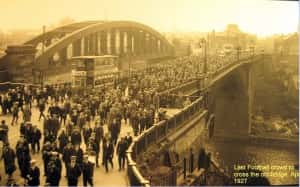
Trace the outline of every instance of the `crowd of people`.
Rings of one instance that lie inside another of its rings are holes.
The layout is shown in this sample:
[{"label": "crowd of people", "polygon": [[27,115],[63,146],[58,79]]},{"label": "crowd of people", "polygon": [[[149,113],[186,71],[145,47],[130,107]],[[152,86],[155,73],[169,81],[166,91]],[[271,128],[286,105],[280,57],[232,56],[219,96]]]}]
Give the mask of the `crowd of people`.
[{"label": "crowd of people", "polygon": [[[132,137],[129,131],[126,136],[120,137],[121,128],[124,124],[132,127],[134,137],[151,127],[156,122],[165,119],[164,112],[159,111],[160,97],[159,92],[172,88],[196,78],[199,72],[197,70],[198,64],[188,58],[172,60],[162,64],[152,66],[144,70],[132,74],[129,80],[121,81],[112,88],[103,88],[82,93],[74,91],[69,85],[60,85],[39,87],[21,86],[9,90],[0,95],[1,112],[3,116],[12,115],[12,122],[2,120],[0,126],[0,140],[4,143],[2,156],[4,161],[5,172],[10,180],[17,168],[15,164],[16,159],[22,177],[27,185],[34,186],[40,185],[40,173],[44,174],[46,184],[52,186],[58,186],[61,179],[63,164],[66,168],[65,175],[70,186],[77,186],[79,176],[83,176],[84,187],[88,184],[93,185],[93,179],[94,167],[100,167],[99,161],[102,156],[101,163],[107,172],[114,167],[113,159],[115,152],[118,158],[119,171],[125,170],[126,152],[132,141]],[[9,125],[14,126],[19,126],[20,132],[20,137],[14,149],[9,141]],[[39,112],[38,122],[42,124],[42,129],[32,122],[32,110],[34,106]],[[40,154],[42,158],[44,171],[40,172],[40,168],[32,158],[32,154]],[[107,126],[108,132],[103,129]],[[18,120],[22,114],[22,120]]]}]

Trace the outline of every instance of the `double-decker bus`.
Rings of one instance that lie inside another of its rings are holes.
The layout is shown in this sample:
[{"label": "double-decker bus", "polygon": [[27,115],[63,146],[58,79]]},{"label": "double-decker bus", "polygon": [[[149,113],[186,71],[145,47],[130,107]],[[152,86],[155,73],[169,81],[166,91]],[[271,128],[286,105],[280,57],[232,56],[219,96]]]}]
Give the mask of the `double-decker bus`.
[{"label": "double-decker bus", "polygon": [[104,85],[112,84],[116,78],[118,79],[120,71],[119,72],[118,58],[117,56],[109,55],[105,55],[103,56],[77,56],[70,59],[72,66],[72,87],[77,88],[95,88],[100,87]]}]

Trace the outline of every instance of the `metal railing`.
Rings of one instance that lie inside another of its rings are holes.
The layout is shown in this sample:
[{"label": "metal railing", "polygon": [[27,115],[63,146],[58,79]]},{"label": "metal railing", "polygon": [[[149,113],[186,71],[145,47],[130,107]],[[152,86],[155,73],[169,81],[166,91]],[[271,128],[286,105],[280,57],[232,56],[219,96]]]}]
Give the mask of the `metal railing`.
[{"label": "metal railing", "polygon": [[184,122],[189,121],[191,117],[200,111],[203,107],[203,97],[200,97],[192,103],[192,104],[185,108],[179,113],[175,115],[171,118],[167,120],[161,121],[159,123],[155,124],[150,128],[136,138],[133,142],[128,149],[126,154],[128,162],[127,173],[130,183],[130,185],[135,186],[150,186],[150,181],[144,178],[139,170],[137,165],[135,161],[141,153],[145,152],[148,147],[157,143],[169,133],[175,129],[178,128],[184,124]]},{"label": "metal railing", "polygon": [[215,77],[220,74],[224,72],[231,67],[233,67],[235,65],[243,63],[250,60],[256,60],[261,57],[263,56],[260,53],[259,55],[253,56],[242,56],[244,57],[236,60],[234,60],[229,63],[227,63],[216,70],[212,72],[211,71],[210,78],[211,78]]},{"label": "metal railing", "polygon": [[36,84],[22,83],[11,82],[7,81],[9,82],[4,82],[0,83],[0,92],[6,92],[10,89],[14,89],[18,87],[22,87],[24,86],[36,88],[40,86]]},{"label": "metal railing", "polygon": [[161,92],[160,95],[165,95],[169,93],[173,93],[182,92],[190,90],[190,89],[198,86],[199,85],[199,81],[197,80],[193,80],[191,81],[190,81],[174,88]]}]

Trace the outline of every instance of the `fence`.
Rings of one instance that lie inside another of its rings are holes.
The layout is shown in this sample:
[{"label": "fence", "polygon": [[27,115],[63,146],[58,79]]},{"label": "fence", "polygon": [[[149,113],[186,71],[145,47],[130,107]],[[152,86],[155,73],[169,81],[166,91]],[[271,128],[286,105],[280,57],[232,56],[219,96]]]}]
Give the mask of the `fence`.
[{"label": "fence", "polygon": [[150,186],[150,181],[145,179],[141,174],[135,162],[138,156],[146,150],[146,148],[158,142],[163,138],[169,133],[175,129],[183,125],[187,121],[194,115],[200,111],[203,107],[203,97],[200,97],[189,106],[184,109],[179,113],[167,120],[161,121],[159,123],[155,124],[150,128],[135,139],[128,149],[126,154],[128,161],[127,173],[130,183],[130,185],[135,186]]},{"label": "fence", "polygon": [[25,86],[30,87],[39,87],[39,85],[33,84],[23,83],[7,82],[3,82],[1,83],[0,84],[0,92],[5,92],[10,89],[16,89],[17,87],[21,87]]},{"label": "fence", "polygon": [[194,80],[190,81],[174,88],[170,89],[167,90],[160,93],[160,95],[166,95],[170,93],[185,92],[191,90],[191,89],[196,87],[197,89],[199,86],[199,80]]},{"label": "fence", "polygon": [[204,85],[202,84],[204,80],[202,76],[201,78],[196,80],[192,80],[179,86],[159,93],[159,103],[160,107],[173,108],[181,108],[183,107],[183,103],[186,97],[190,97],[191,101],[194,101],[196,97],[198,99],[199,91]]}]

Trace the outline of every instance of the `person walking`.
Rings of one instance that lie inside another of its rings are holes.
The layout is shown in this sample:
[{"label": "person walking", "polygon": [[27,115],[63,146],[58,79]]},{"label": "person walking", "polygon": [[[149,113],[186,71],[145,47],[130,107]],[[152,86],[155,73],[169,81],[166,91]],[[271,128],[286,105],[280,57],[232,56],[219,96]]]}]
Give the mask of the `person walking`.
[{"label": "person walking", "polygon": [[88,183],[91,186],[93,186],[93,182],[94,168],[94,164],[88,160],[88,156],[86,153],[84,156],[82,167],[83,182],[83,186],[87,186]]},{"label": "person walking", "polygon": [[8,133],[9,129],[7,124],[6,124],[5,120],[2,120],[0,126],[0,141],[2,141],[4,143],[8,142]]},{"label": "person walking", "polygon": [[78,184],[78,178],[80,177],[81,173],[81,169],[79,165],[78,165],[76,160],[76,156],[72,156],[71,158],[71,162],[70,163],[67,167],[67,172],[68,186],[77,186]]},{"label": "person walking", "polygon": [[31,144],[32,148],[32,152],[35,153],[39,152],[40,150],[40,145],[41,133],[40,129],[38,129],[36,125],[33,126],[32,135],[32,142]]},{"label": "person walking", "polygon": [[36,162],[35,160],[31,160],[30,163],[30,167],[28,173],[26,177],[27,181],[27,185],[30,186],[39,186],[40,184],[40,171],[38,167],[36,166]]},{"label": "person walking", "polygon": [[74,155],[75,155],[75,150],[72,144],[70,143],[72,142],[68,142],[68,143],[63,150],[63,161],[65,165],[66,171],[66,175],[65,175],[67,178],[67,166],[70,164],[71,160],[71,156]]},{"label": "person walking", "polygon": [[37,100],[38,104],[39,112],[40,112],[38,121],[40,121],[42,117],[45,119],[46,119],[46,117],[44,113],[46,106],[45,101],[42,97],[40,100]]},{"label": "person walking", "polygon": [[31,159],[29,151],[29,147],[28,143],[22,134],[20,137],[20,139],[17,143],[16,148],[16,154],[18,162],[19,168],[20,169],[22,178],[26,179],[27,174],[30,167],[30,161]]},{"label": "person walking", "polygon": [[50,184],[50,186],[59,186],[60,178],[61,180],[61,175],[62,167],[61,162],[58,156],[58,154],[57,152],[53,152],[51,158],[51,159],[47,166],[47,177],[46,182]]},{"label": "person walking", "polygon": [[8,142],[5,145],[4,143],[3,151],[3,155],[2,155],[4,162],[5,173],[8,175],[8,178],[11,178],[12,175],[16,169],[15,160],[16,156],[15,152],[10,146]]},{"label": "person walking", "polygon": [[108,163],[112,164],[111,165],[112,170],[113,168],[113,163],[112,159],[113,159],[114,150],[113,143],[111,141],[107,141],[105,144],[103,149],[104,153],[104,163],[106,171],[107,173],[108,171]]},{"label": "person walking", "polygon": [[58,137],[59,145],[59,151],[62,155],[63,153],[63,151],[65,147],[68,143],[69,137],[66,132],[65,128],[62,128],[62,129]]},{"label": "person walking", "polygon": [[124,170],[125,163],[126,153],[127,147],[127,143],[124,137],[123,136],[119,142],[118,141],[117,149],[118,161],[119,167],[119,171]]},{"label": "person walking", "polygon": [[24,122],[31,121],[31,118],[32,114],[31,109],[29,105],[30,104],[25,104],[23,108],[23,120]]}]

